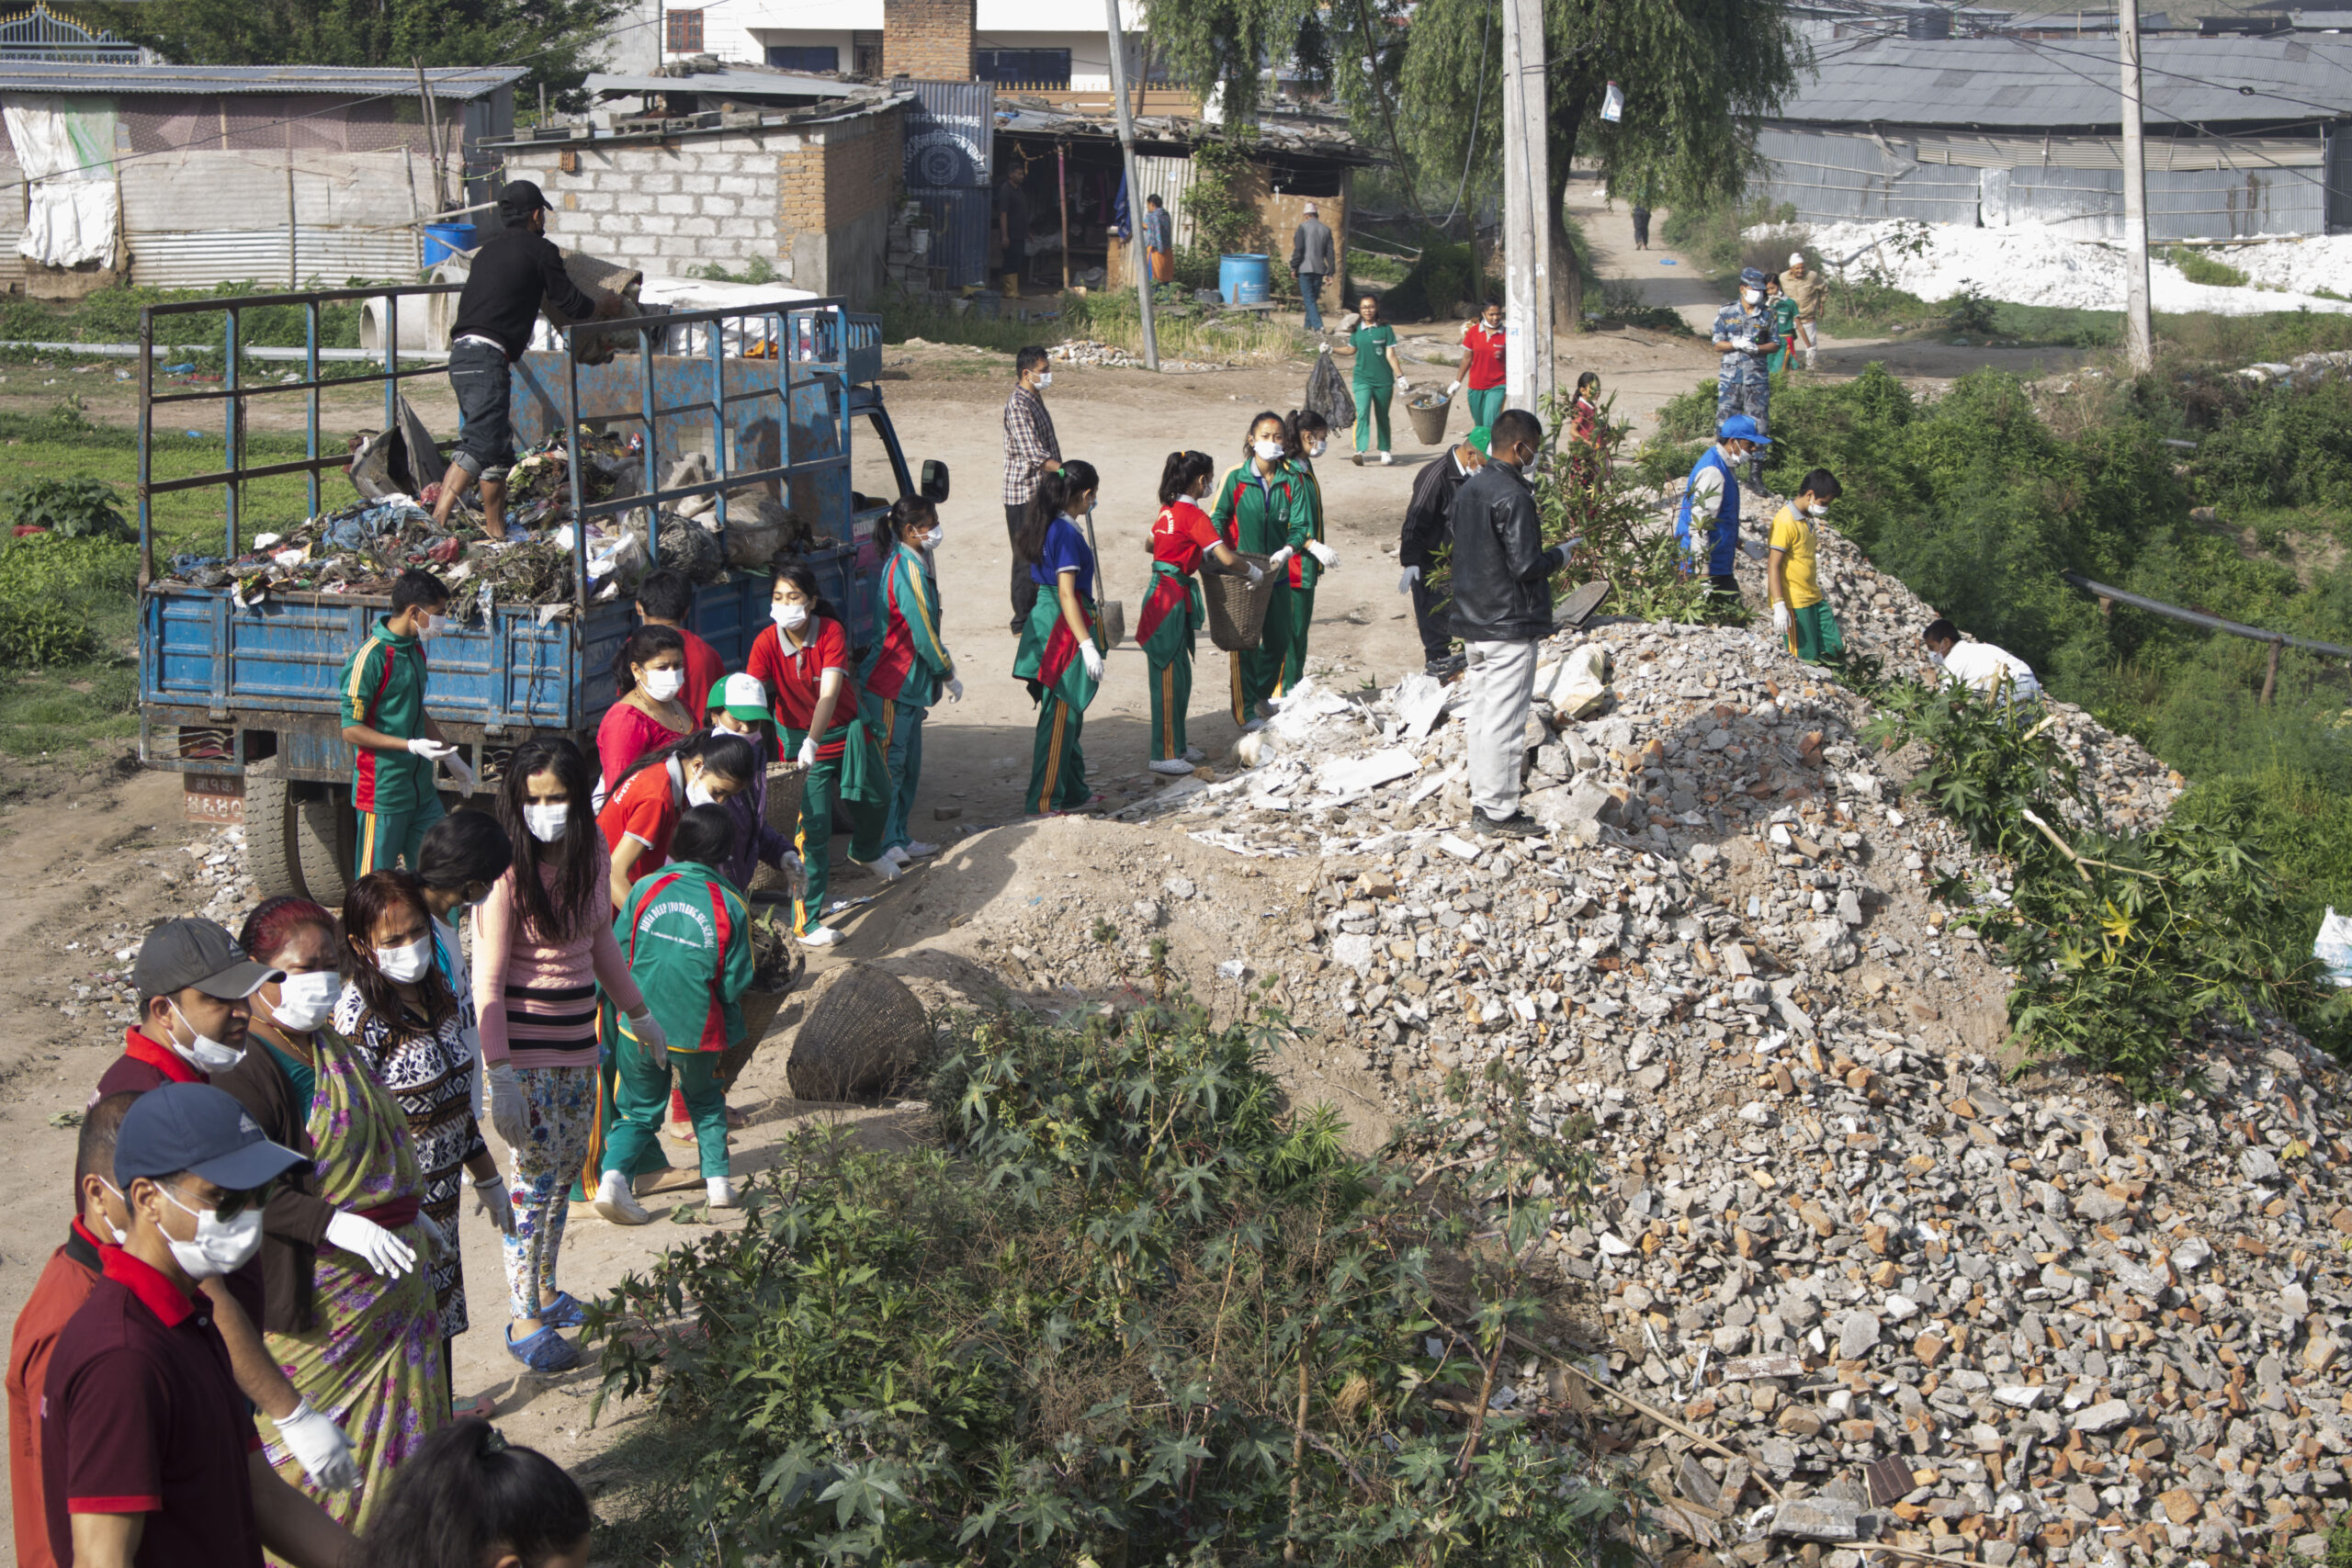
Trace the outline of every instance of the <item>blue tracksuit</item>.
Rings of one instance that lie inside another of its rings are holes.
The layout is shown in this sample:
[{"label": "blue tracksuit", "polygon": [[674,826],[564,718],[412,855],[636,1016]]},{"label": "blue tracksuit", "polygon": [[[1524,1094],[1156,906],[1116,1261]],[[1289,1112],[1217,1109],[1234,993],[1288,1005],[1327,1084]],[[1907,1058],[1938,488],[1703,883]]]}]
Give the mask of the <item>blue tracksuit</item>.
[{"label": "blue tracksuit", "polygon": [[1721,491],[1713,504],[1712,547],[1708,554],[1706,572],[1713,577],[1730,577],[1735,570],[1740,514],[1740,493],[1737,479],[1719,445],[1709,445],[1692,468],[1681,500],[1676,527],[1676,537],[1687,558],[1701,547],[1692,536],[1693,502],[1699,491],[1702,478],[1711,468],[1721,474]]}]

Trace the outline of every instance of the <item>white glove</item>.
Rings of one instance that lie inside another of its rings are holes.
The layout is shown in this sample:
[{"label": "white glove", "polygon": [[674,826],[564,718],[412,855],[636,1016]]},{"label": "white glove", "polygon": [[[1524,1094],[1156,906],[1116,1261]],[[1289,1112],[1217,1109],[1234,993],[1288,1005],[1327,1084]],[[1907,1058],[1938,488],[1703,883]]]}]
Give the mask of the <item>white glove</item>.
[{"label": "white glove", "polygon": [[1317,343],[1317,352],[1321,354],[1329,354],[1331,350],[1331,344],[1327,341]]},{"label": "white glove", "polygon": [[443,742],[422,736],[406,740],[405,750],[415,756],[436,761],[454,754],[456,749]]},{"label": "white glove", "polygon": [[1090,638],[1080,643],[1080,658],[1090,681],[1100,683],[1104,671],[1104,657]]},{"label": "white glove", "polygon": [[1408,596],[1412,589],[1421,577],[1421,569],[1417,566],[1408,566],[1403,570],[1398,582],[1397,592],[1401,596]]},{"label": "white glove", "polygon": [[961,703],[965,690],[964,684],[958,678],[952,678],[945,682],[944,689],[950,703]]},{"label": "white glove", "polygon": [[297,1459],[314,1485],[328,1491],[346,1491],[357,1485],[362,1478],[349,1439],[334,1420],[312,1406],[306,1398],[300,1401],[294,1411],[275,1422],[279,1440]]},{"label": "white glove", "polygon": [[667,1048],[666,1034],[649,1009],[643,1012],[628,1015],[628,1021],[642,1048],[650,1059],[659,1061],[661,1053]]},{"label": "white glove", "polygon": [[798,764],[804,769],[813,768],[818,760],[818,741],[813,735],[804,739],[798,754]]},{"label": "white glove", "polygon": [[1305,547],[1308,554],[1324,569],[1328,570],[1336,567],[1340,558],[1336,551],[1321,540],[1311,540]]},{"label": "white glove", "polygon": [[453,749],[451,754],[442,760],[442,765],[446,767],[454,780],[458,782],[461,795],[470,795],[477,791],[477,774]]},{"label": "white glove", "polygon": [[503,1178],[495,1175],[487,1180],[473,1183],[479,1212],[486,1213],[503,1235],[512,1237],[515,1233],[515,1223],[512,1203]]},{"label": "white glove", "polygon": [[1457,379],[1448,385],[1445,390],[1445,396],[1450,399],[1459,390],[1463,384],[1461,380]]},{"label": "white glove", "polygon": [[391,1231],[358,1214],[339,1211],[330,1220],[325,1230],[326,1242],[360,1258],[376,1275],[390,1278],[408,1273],[415,1267],[415,1250]]},{"label": "white glove", "polygon": [[1788,632],[1792,619],[1790,606],[1785,601],[1775,601],[1771,606],[1771,624],[1775,635],[1784,635]]},{"label": "white glove", "polygon": [[1254,562],[1244,561],[1249,583],[1253,587],[1262,581],[1266,574],[1265,570]]},{"label": "white glove", "polygon": [[1280,568],[1291,558],[1295,552],[1290,547],[1285,546],[1276,551],[1269,558],[1268,566],[1271,569]]},{"label": "white glove", "polygon": [[796,853],[787,852],[780,858],[779,867],[786,876],[788,884],[787,890],[794,897],[805,897],[807,883],[805,863],[801,856]]},{"label": "white glove", "polygon": [[485,1081],[491,1092],[491,1111],[492,1125],[510,1148],[521,1148],[527,1140],[529,1125],[527,1111],[514,1063],[510,1060],[487,1065],[485,1071]]}]

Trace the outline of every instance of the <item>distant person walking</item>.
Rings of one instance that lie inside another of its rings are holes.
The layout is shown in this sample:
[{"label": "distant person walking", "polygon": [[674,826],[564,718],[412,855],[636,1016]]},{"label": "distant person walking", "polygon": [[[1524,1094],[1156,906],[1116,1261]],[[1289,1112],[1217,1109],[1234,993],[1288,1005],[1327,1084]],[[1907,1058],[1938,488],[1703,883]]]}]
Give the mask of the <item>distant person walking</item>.
[{"label": "distant person walking", "polygon": [[1777,344],[1768,362],[1769,375],[1780,377],[1789,368],[1793,348],[1793,339],[1799,314],[1798,306],[1786,291],[1781,276],[1776,275],[1767,280],[1767,310]]},{"label": "distant person walking", "polygon": [[1142,230],[1142,238],[1150,277],[1154,284],[1165,283],[1173,276],[1172,220],[1158,194],[1147,196]]},{"label": "distant person walking", "polygon": [[1361,467],[1368,451],[1376,452],[1376,460],[1384,466],[1392,465],[1389,402],[1402,377],[1395,329],[1381,321],[1378,300],[1368,294],[1360,300],[1360,323],[1351,334],[1350,345],[1354,356],[1352,389],[1358,411],[1352,462]]},{"label": "distant person walking", "polygon": [[[1767,360],[1777,344],[1767,312],[1764,273],[1751,266],[1740,274],[1739,299],[1721,308],[1713,325],[1712,343],[1721,355],[1718,376],[1718,425],[1739,415],[1751,419],[1758,436],[1769,434],[1770,375]],[[1749,464],[1749,482],[1761,491],[1761,460],[1759,456]]]},{"label": "distant person walking", "polygon": [[1012,631],[1018,633],[1027,625],[1037,594],[1031,573],[1032,563],[1022,555],[1019,543],[1033,497],[1044,475],[1060,471],[1061,455],[1052,419],[1043,398],[1053,378],[1045,349],[1033,345],[1022,348],[1016,356],[1016,385],[1003,409],[1004,475],[1001,496],[1012,558],[1010,580]]},{"label": "distant person walking", "polygon": [[1478,319],[1465,322],[1461,342],[1466,353],[1462,384],[1467,389],[1470,428],[1488,429],[1503,409],[1506,379],[1506,334],[1501,303],[1490,300],[1485,305]]},{"label": "distant person walking", "polygon": [[1817,347],[1817,322],[1826,302],[1826,281],[1809,267],[1801,251],[1791,254],[1787,268],[1781,276],[1783,292],[1795,305],[1795,340],[1788,347],[1792,355],[1800,341],[1803,346],[1805,369],[1814,370]]},{"label": "distant person walking", "polygon": [[1332,230],[1320,220],[1317,207],[1310,201],[1304,209],[1302,220],[1294,231],[1290,265],[1301,290],[1306,331],[1319,332],[1325,327],[1319,306],[1319,292],[1325,279],[1336,270],[1336,243]]},{"label": "distant person walking", "polygon": [[1649,231],[1651,209],[1646,206],[1638,203],[1632,208],[1631,214],[1634,244],[1635,251],[1646,251],[1649,247]]}]

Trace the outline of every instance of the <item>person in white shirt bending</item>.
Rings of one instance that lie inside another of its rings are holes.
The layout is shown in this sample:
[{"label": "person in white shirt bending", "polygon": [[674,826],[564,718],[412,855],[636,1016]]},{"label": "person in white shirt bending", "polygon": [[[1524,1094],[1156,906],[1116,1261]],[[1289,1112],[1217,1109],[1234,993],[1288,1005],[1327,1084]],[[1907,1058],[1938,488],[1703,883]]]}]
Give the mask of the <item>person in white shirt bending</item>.
[{"label": "person in white shirt bending", "polygon": [[1922,638],[1929,651],[1929,658],[1944,680],[1962,684],[1989,698],[1998,698],[2007,682],[2012,702],[2038,701],[2042,694],[2039,682],[2026,661],[1998,647],[1980,641],[1962,641],[1958,630],[1949,619],[1939,618],[1924,629]]}]

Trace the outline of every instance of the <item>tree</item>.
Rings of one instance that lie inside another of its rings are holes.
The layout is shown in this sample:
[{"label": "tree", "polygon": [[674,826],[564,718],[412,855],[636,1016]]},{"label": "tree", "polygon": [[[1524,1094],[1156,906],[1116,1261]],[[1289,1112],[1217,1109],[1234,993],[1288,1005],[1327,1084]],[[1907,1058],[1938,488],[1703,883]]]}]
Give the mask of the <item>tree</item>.
[{"label": "tree", "polygon": [[[1687,201],[1737,196],[1756,164],[1751,128],[1792,85],[1805,52],[1781,0],[1545,0],[1554,301],[1556,319],[1569,331],[1581,320],[1581,278],[1570,257],[1563,199],[1573,162],[1580,153],[1594,154],[1614,187],[1647,183],[1669,200]],[[1501,23],[1498,0],[1419,0],[1395,78],[1393,119],[1407,153],[1450,188],[1471,158],[1498,165],[1501,149]],[[1599,118],[1606,85],[1612,80],[1626,95],[1623,122],[1612,126]],[[1367,74],[1368,89],[1385,90],[1378,72]]]},{"label": "tree", "polygon": [[1229,128],[1252,123],[1265,100],[1265,72],[1271,62],[1292,62],[1311,80],[1320,83],[1329,67],[1319,0],[1153,0],[1149,9],[1150,45],[1155,58],[1167,61],[1170,73],[1207,102],[1218,103]]}]

